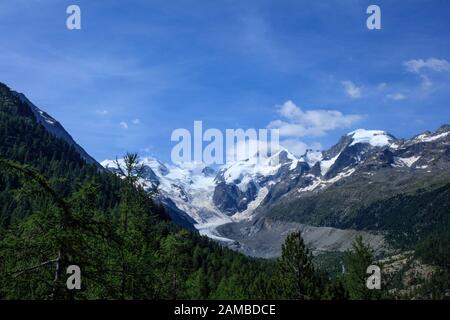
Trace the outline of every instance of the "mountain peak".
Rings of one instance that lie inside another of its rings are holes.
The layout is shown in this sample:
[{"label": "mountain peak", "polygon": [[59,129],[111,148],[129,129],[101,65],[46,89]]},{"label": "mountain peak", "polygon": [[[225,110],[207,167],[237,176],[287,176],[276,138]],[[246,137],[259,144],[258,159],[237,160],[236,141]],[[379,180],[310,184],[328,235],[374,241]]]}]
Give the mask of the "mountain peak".
[{"label": "mountain peak", "polygon": [[384,131],[380,130],[374,130],[358,129],[351,132],[346,135],[352,138],[351,146],[360,143],[365,143],[375,147],[382,147],[390,144],[390,143],[396,139],[391,135]]},{"label": "mountain peak", "polygon": [[436,133],[439,133],[437,134],[442,133],[449,132],[450,130],[450,126],[449,124],[445,124],[441,126],[437,129]]}]

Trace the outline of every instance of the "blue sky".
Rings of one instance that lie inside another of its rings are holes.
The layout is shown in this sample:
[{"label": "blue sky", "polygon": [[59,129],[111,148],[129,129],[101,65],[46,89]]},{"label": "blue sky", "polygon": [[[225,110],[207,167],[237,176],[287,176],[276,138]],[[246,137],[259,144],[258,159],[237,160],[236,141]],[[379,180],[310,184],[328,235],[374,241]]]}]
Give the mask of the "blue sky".
[{"label": "blue sky", "polygon": [[[202,120],[205,128],[263,128],[274,125],[281,129],[283,140],[299,152],[306,146],[327,148],[346,132],[359,128],[386,130],[398,137],[408,137],[450,122],[450,2],[442,0],[374,1],[353,0],[295,1],[209,1],[205,0],[175,1],[102,1],[0,0],[0,81],[25,94],[38,106],[59,120],[78,142],[98,160],[114,157],[128,151],[136,151],[143,155],[154,155],[168,162],[173,144],[170,140],[171,132],[177,128],[193,128],[193,120]],[[80,5],[82,14],[82,30],[66,30],[66,7],[71,4]],[[366,8],[371,4],[379,4],[382,14],[382,30],[366,29]]]}]

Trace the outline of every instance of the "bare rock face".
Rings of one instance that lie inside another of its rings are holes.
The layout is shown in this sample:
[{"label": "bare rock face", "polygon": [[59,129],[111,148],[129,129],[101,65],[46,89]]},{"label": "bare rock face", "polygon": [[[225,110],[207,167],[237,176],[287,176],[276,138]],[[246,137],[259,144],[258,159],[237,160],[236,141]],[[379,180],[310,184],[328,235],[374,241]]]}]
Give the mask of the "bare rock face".
[{"label": "bare rock face", "polygon": [[384,237],[380,234],[376,234],[368,232],[349,229],[340,229],[328,227],[318,227],[291,222],[279,221],[275,221],[264,218],[251,223],[232,223],[219,227],[219,232],[226,237],[235,239],[240,245],[234,245],[235,249],[249,255],[264,258],[273,258],[281,255],[281,247],[286,237],[291,233],[297,231],[301,231],[302,236],[307,246],[312,249],[315,255],[322,252],[337,251],[342,252],[350,249],[353,242],[357,236],[362,236],[365,242],[371,246],[376,251],[386,249]]},{"label": "bare rock face", "polygon": [[238,212],[246,210],[249,203],[254,200],[257,194],[258,188],[254,182],[249,182],[244,191],[243,191],[235,184],[227,184],[222,182],[217,185],[214,190],[213,199],[214,204],[223,212],[228,215],[232,215]]}]

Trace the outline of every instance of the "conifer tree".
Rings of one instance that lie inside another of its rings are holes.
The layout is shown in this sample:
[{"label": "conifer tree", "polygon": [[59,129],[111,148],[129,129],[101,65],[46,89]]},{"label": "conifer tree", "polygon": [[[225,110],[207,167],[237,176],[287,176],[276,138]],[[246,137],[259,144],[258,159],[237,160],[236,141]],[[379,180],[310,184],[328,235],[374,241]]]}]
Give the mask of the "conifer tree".
[{"label": "conifer tree", "polygon": [[[27,290],[27,286],[31,287],[30,293],[40,298],[61,299],[69,299],[73,296],[72,292],[67,291],[64,276],[67,268],[75,258],[77,254],[75,246],[77,240],[74,234],[76,223],[69,205],[66,200],[60,197],[50,185],[46,179],[30,167],[8,160],[0,159],[0,166],[17,172],[25,177],[26,187],[20,190],[39,203],[39,211],[27,219],[4,232],[0,246],[0,256],[4,259],[3,265],[2,288],[6,288],[2,295],[11,295],[20,298],[26,296],[22,290]],[[13,291],[8,291],[11,285],[16,286]]]},{"label": "conifer tree", "polygon": [[278,262],[278,273],[281,297],[285,299],[298,299],[302,300],[307,299],[314,299],[318,293],[316,291],[317,281],[314,268],[312,261],[312,256],[309,250],[306,246],[300,232],[294,232],[287,237],[282,247],[282,254]]},{"label": "conifer tree", "polygon": [[139,183],[144,173],[144,169],[143,165],[139,163],[139,156],[135,153],[127,153],[121,161],[116,160],[119,175],[123,178],[124,184],[120,192],[120,198],[119,213],[117,229],[118,234],[122,241],[117,251],[118,253],[117,261],[120,271],[120,291],[120,299],[130,299],[134,298],[138,295],[150,298],[155,294],[155,279],[154,268],[156,257],[156,253],[152,245],[152,241],[153,225],[155,216],[152,210],[155,207],[150,197]]},{"label": "conifer tree", "polygon": [[373,254],[371,248],[364,242],[362,237],[358,235],[352,245],[352,249],[346,252],[344,260],[345,271],[344,276],[344,281],[346,289],[348,292],[350,299],[355,300],[376,298],[380,296],[380,290],[369,290],[366,285],[366,281],[369,276],[366,272],[368,267],[374,262]]}]

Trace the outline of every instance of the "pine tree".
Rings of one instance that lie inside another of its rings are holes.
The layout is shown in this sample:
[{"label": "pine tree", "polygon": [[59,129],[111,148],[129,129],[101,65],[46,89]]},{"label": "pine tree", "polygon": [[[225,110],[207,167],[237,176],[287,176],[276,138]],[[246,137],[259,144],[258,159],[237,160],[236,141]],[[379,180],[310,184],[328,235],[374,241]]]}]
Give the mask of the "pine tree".
[{"label": "pine tree", "polygon": [[287,299],[298,299],[302,300],[307,299],[314,299],[317,294],[317,281],[314,268],[312,261],[312,255],[305,245],[300,232],[294,232],[287,237],[282,247],[282,255],[278,262],[278,273],[281,297]]},{"label": "pine tree", "polygon": [[231,299],[249,299],[242,285],[242,281],[238,276],[234,274],[229,277],[222,278],[218,286],[216,291],[211,298],[220,300]]},{"label": "pine tree", "polygon": [[367,244],[365,244],[362,237],[358,235],[352,245],[352,250],[346,252],[344,260],[345,271],[344,278],[345,287],[348,292],[350,299],[355,300],[377,298],[381,293],[377,290],[369,290],[366,286],[366,281],[369,275],[366,273],[368,268],[374,261],[372,250]]},{"label": "pine tree", "polygon": [[163,273],[159,277],[163,280],[162,287],[162,291],[163,295],[170,299],[177,299],[182,297],[182,293],[185,289],[184,284],[187,278],[187,274],[192,268],[192,257],[189,253],[193,251],[191,244],[188,231],[184,230],[180,230],[179,232],[168,236],[161,241],[161,264],[162,262],[161,270]]},{"label": "pine tree", "polygon": [[155,216],[151,209],[155,207],[150,197],[139,183],[139,181],[143,176],[144,168],[139,162],[139,156],[135,153],[127,153],[122,162],[116,160],[119,175],[123,178],[124,182],[121,192],[121,201],[118,209],[119,213],[117,224],[117,232],[122,241],[117,250],[118,254],[116,261],[119,265],[120,272],[120,299],[132,299],[138,296],[143,297],[152,298],[156,292],[155,277],[154,268],[156,260],[156,253],[152,244],[155,239],[152,239],[153,227]]}]

